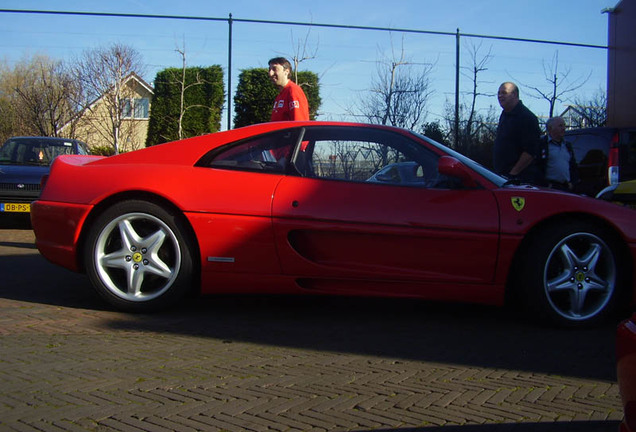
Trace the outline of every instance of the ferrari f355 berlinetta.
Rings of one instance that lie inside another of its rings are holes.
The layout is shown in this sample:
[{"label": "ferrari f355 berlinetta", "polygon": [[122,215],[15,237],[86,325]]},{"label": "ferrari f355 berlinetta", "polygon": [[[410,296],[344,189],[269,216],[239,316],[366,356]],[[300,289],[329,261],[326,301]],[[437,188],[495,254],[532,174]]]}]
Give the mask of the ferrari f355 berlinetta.
[{"label": "ferrari f355 berlinetta", "polygon": [[109,304],[124,311],[149,311],[171,306],[193,288],[201,293],[259,293],[405,297],[502,305],[508,301],[521,306],[536,320],[566,326],[592,325],[633,302],[636,259],[636,214],[634,210],[591,198],[510,182],[460,154],[415,132],[384,126],[334,122],[285,122],[256,125],[159,145],[111,157],[85,156],[58,156],[38,200],[33,203],[31,216],[37,247],[48,260],[72,270],[86,272],[94,288]]}]

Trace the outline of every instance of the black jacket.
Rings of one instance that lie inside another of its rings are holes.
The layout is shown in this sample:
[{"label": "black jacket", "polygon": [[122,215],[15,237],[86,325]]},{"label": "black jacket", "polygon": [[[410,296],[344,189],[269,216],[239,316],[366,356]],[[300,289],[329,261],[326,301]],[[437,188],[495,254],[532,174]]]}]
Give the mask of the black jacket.
[{"label": "black jacket", "polygon": [[[496,173],[507,176],[516,163],[523,152],[530,154],[537,160],[539,142],[541,133],[537,118],[520,100],[516,107],[510,112],[502,111],[499,120],[493,150],[493,166]],[[523,181],[536,184],[538,175],[535,164],[531,164],[520,173],[519,178]]]}]

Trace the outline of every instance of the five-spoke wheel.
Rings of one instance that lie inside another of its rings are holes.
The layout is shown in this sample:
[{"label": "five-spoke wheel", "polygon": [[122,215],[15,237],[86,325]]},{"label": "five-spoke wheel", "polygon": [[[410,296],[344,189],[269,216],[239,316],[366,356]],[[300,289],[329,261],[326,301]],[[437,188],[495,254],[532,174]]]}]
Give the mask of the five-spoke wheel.
[{"label": "five-spoke wheel", "polygon": [[160,308],[184,294],[191,282],[192,270],[192,251],[183,225],[173,213],[153,203],[141,201],[125,201],[106,210],[95,221],[87,238],[85,253],[85,259],[88,276],[100,295],[118,308],[133,311],[145,311]]},{"label": "five-spoke wheel", "polygon": [[569,326],[584,325],[599,321],[614,309],[619,289],[619,268],[617,252],[609,234],[590,223],[578,221],[555,225],[536,235],[527,251],[520,283],[523,289],[524,299],[532,311],[558,324]]},{"label": "five-spoke wheel", "polygon": [[603,240],[595,235],[587,233],[576,233],[565,238],[554,247],[548,259],[544,273],[544,287],[548,300],[554,311],[569,320],[584,320],[600,313],[605,309],[616,288],[616,263],[610,248]]}]

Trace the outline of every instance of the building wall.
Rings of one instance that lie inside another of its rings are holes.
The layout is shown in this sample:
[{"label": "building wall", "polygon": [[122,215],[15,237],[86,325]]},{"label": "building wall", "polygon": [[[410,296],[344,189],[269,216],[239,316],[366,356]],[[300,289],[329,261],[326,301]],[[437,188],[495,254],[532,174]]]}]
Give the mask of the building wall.
[{"label": "building wall", "polygon": [[609,47],[608,58],[608,87],[607,92],[608,116],[607,125],[614,127],[636,127],[636,80],[633,75],[636,70],[636,0],[621,0],[609,15],[609,28],[608,43]]}]

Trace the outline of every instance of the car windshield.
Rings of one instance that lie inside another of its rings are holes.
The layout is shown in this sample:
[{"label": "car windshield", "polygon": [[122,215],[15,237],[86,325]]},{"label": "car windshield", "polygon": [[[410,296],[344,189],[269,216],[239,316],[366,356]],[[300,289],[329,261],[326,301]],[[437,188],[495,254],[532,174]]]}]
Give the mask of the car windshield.
[{"label": "car windshield", "polygon": [[443,145],[423,135],[413,132],[414,135],[434,145],[445,152],[450,156],[454,157],[467,166],[493,183],[501,187],[507,183],[507,179],[491,171],[480,164],[450,148]]},{"label": "car windshield", "polygon": [[48,166],[57,156],[67,154],[74,154],[74,148],[73,143],[69,141],[59,140],[31,139],[9,139],[0,148],[0,163],[4,164],[23,165]]}]

